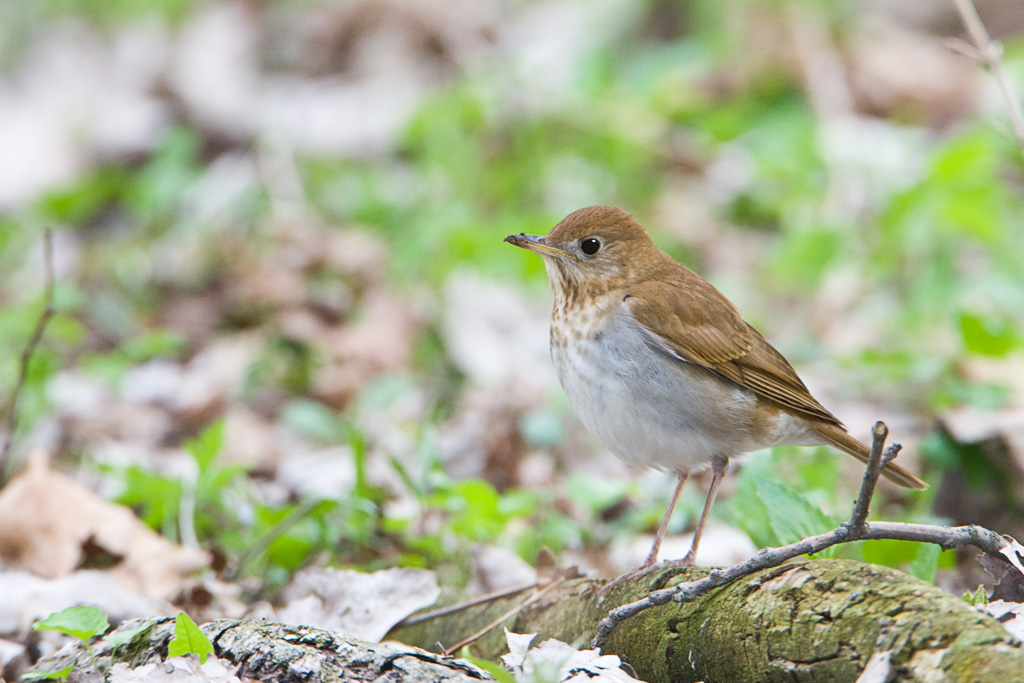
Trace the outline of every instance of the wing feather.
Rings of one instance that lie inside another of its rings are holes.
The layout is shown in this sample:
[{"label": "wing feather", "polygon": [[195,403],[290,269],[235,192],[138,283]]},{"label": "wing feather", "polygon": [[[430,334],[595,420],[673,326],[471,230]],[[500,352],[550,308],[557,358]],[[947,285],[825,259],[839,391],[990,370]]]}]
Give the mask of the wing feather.
[{"label": "wing feather", "polygon": [[[670,266],[653,278],[645,280],[630,287],[623,301],[639,324],[652,336],[656,343],[682,360],[698,364],[788,409],[841,426],[840,422],[813,397],[788,361],[753,328],[742,319],[734,306],[711,285],[681,264],[671,262]],[[666,300],[663,293],[678,290],[687,291],[687,297],[676,297]]]}]

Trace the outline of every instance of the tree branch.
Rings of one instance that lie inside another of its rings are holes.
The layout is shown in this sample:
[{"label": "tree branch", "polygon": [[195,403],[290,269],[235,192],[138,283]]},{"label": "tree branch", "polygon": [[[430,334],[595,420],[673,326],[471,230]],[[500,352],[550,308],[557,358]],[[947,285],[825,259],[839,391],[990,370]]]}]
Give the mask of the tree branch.
[{"label": "tree branch", "polygon": [[934,525],[888,522],[866,522],[870,500],[885,456],[894,457],[899,447],[895,445],[883,455],[883,447],[888,431],[883,422],[877,422],[873,430],[873,444],[860,494],[857,499],[851,519],[830,532],[810,537],[783,547],[762,549],[749,560],[724,569],[712,571],[708,576],[696,581],[680,583],[672,587],[652,592],[644,598],[621,606],[611,611],[598,625],[591,647],[600,647],[615,628],[625,620],[653,607],[671,602],[691,602],[711,591],[757,571],[778,566],[791,559],[804,555],[813,555],[837,544],[868,540],[902,540],[935,543],[944,549],[972,545],[986,553],[1014,563],[1017,558],[1015,542],[980,526],[945,527]]},{"label": "tree branch", "polygon": [[[882,456],[884,449],[884,443],[888,433],[888,428],[883,422],[879,421],[873,426],[872,433],[873,439],[871,451],[866,467],[861,489],[855,503],[852,515],[848,525],[852,530],[862,530],[866,522],[871,500],[882,466]],[[901,446],[895,444],[896,453]]]}]

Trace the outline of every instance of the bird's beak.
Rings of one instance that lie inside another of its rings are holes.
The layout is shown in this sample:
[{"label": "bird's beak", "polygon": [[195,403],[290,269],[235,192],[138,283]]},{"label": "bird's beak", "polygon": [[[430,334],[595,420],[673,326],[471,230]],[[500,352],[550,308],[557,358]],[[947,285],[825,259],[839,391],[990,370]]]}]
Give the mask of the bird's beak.
[{"label": "bird's beak", "polygon": [[573,255],[561,249],[546,244],[541,236],[528,235],[521,233],[516,235],[511,235],[505,238],[505,241],[516,246],[529,250],[544,256],[556,256],[564,258],[569,258]]}]

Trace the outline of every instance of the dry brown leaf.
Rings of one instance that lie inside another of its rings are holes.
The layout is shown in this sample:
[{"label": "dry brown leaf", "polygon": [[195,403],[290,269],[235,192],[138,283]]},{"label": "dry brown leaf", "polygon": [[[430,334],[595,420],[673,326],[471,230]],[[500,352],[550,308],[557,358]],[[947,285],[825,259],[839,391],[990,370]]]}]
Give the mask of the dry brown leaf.
[{"label": "dry brown leaf", "polygon": [[193,120],[201,124],[206,130],[230,140],[237,139],[253,128],[259,113],[253,104],[257,99],[259,83],[259,28],[256,17],[245,2],[201,4],[181,27],[171,51],[165,75],[167,85]]},{"label": "dry brown leaf", "polygon": [[352,277],[359,288],[364,289],[371,285],[379,285],[385,281],[388,273],[390,257],[387,246],[379,236],[363,231],[349,229],[342,231],[331,231],[321,241],[319,252],[322,256],[326,265],[336,272],[343,273]]},{"label": "dry brown leaf", "polygon": [[443,332],[445,346],[453,363],[466,375],[472,384],[484,386],[503,394],[511,392],[524,405],[534,404],[542,399],[555,381],[548,350],[548,304],[532,309],[523,293],[513,287],[492,282],[473,272],[456,272],[445,283]]},{"label": "dry brown leaf", "polygon": [[440,594],[434,572],[412,568],[395,568],[367,574],[349,570],[327,569],[311,569],[297,573],[282,595],[288,604],[278,612],[278,618],[284,623],[309,625],[328,630],[343,632],[375,643],[385,636],[392,626],[419,609],[432,605]]},{"label": "dry brown leaf", "polygon": [[550,638],[537,646],[529,648],[536,634],[515,634],[505,628],[505,632],[510,652],[502,656],[502,663],[511,670],[517,679],[536,680],[557,680],[563,683],[641,683],[629,665],[623,663],[617,655],[602,655],[600,649],[588,650],[578,650],[564,642]]},{"label": "dry brown leaf", "polygon": [[531,583],[537,579],[537,571],[512,551],[496,546],[484,544],[477,544],[472,548],[473,574],[470,584],[464,589],[467,595],[485,594]]},{"label": "dry brown leaf", "polygon": [[18,672],[23,671],[32,663],[25,645],[11,640],[2,639],[0,642],[0,671],[4,674],[12,674],[11,679],[16,681]]},{"label": "dry brown leaf", "polygon": [[31,629],[33,622],[65,608],[82,604],[84,599],[91,605],[102,610],[113,623],[141,616],[174,614],[173,608],[166,600],[142,596],[129,590],[107,570],[81,570],[53,579],[43,578],[22,570],[0,572],[0,635],[23,634]]},{"label": "dry brown leaf", "polygon": [[965,444],[976,444],[995,439],[1002,439],[1017,456],[1019,460],[1024,460],[1024,409],[1012,408],[995,411],[966,407],[948,411],[941,419],[944,427],[957,442]]},{"label": "dry brown leaf", "polygon": [[331,500],[348,495],[355,485],[357,476],[352,448],[347,445],[313,451],[306,451],[299,449],[291,449],[280,463],[277,472],[276,481],[289,492],[304,498],[310,497]]},{"label": "dry brown leaf", "polygon": [[513,391],[494,392],[480,389],[467,392],[462,406],[457,416],[443,424],[438,435],[438,448],[447,473],[455,479],[483,478],[500,490],[521,484],[519,467],[527,453],[527,445],[518,426],[525,408],[511,404],[516,400]]},{"label": "dry brown leaf", "polygon": [[319,342],[329,359],[328,364],[315,376],[313,391],[317,397],[335,407],[341,407],[370,380],[379,375],[404,370],[409,366],[417,323],[406,305],[382,289],[366,293],[359,318],[334,326]]},{"label": "dry brown leaf", "polygon": [[87,545],[97,546],[121,559],[111,571],[126,587],[144,596],[168,599],[180,591],[184,576],[208,565],[209,559],[205,551],[174,545],[147,527],[127,508],[107,502],[64,475],[51,469],[45,456],[36,453],[26,469],[14,478],[0,493],[0,557],[8,564],[48,578],[64,576],[75,570],[83,559],[83,548]]},{"label": "dry brown leaf", "polygon": [[245,465],[256,471],[267,472],[275,470],[282,456],[282,446],[273,425],[250,409],[240,405],[231,405],[224,419],[225,435],[223,449],[219,456],[220,462],[226,464],[232,463]]},{"label": "dry brown leaf", "polygon": [[216,339],[190,361],[182,370],[181,379],[169,407],[178,414],[179,418],[187,420],[192,424],[203,425],[221,414],[225,404],[237,396],[241,390],[250,367],[260,353],[264,340],[259,333],[241,333],[232,336]]}]

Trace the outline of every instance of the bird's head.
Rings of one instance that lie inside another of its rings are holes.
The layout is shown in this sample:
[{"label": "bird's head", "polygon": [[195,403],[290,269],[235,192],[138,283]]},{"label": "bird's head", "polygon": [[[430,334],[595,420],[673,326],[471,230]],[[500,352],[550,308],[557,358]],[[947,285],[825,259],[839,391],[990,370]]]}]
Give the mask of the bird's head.
[{"label": "bird's head", "polygon": [[551,285],[556,295],[582,292],[597,293],[622,287],[629,282],[641,279],[662,263],[663,256],[644,229],[630,214],[616,207],[600,205],[582,208],[570,214],[560,222],[544,237],[522,234],[507,236],[505,241],[543,256]]}]

